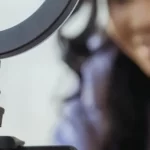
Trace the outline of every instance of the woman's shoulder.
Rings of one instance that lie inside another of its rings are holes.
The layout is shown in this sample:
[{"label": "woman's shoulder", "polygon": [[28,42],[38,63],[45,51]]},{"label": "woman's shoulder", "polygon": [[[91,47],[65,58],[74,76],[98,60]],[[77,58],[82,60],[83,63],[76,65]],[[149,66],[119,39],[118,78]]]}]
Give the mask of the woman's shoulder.
[{"label": "woman's shoulder", "polygon": [[90,147],[94,148],[93,150],[96,150],[94,147],[97,145],[98,145],[98,143],[94,144],[96,140],[94,140],[95,136],[93,131],[92,135],[90,132],[91,128],[89,126],[90,123],[88,119],[87,121],[86,115],[83,108],[78,96],[70,101],[64,104],[63,115],[61,120],[56,128],[54,138],[54,144],[61,145],[70,145],[75,147],[79,150],[88,150],[89,146]]},{"label": "woman's shoulder", "polygon": [[[62,117],[57,126],[55,131],[54,140],[54,144],[61,145],[70,145],[74,146],[80,150],[85,149],[83,148],[82,147],[84,146],[83,139],[85,139],[84,134],[86,126],[83,122],[83,118],[82,116],[83,112],[82,107],[80,101],[78,97],[77,97],[73,99],[64,103],[64,105],[62,113]],[[83,146],[82,145],[83,143]]]}]

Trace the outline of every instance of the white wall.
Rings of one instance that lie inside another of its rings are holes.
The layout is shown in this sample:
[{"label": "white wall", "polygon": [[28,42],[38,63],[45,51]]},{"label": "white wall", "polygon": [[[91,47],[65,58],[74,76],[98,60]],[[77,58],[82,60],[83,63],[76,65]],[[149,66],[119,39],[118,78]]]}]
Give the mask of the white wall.
[{"label": "white wall", "polygon": [[16,136],[26,141],[26,145],[34,145],[39,144],[43,145],[48,144],[52,141],[50,139],[53,132],[53,129],[58,118],[58,112],[61,102],[68,92],[76,85],[75,78],[74,74],[59,60],[58,54],[59,46],[58,48],[55,38],[55,34],[52,37],[37,47],[32,50],[20,55],[10,58],[2,60],[2,65],[0,71],[0,90],[3,92],[0,96],[0,105],[4,107],[6,110],[3,121],[3,126],[0,130],[0,135],[11,135]]},{"label": "white wall", "polygon": [[[0,89],[2,92],[0,96],[0,106],[3,106],[6,110],[3,121],[3,126],[0,130],[0,135],[10,135],[15,136],[25,141],[27,145],[45,145],[51,143],[51,136],[57,120],[59,116],[59,109],[61,102],[66,95],[71,92],[70,90],[77,84],[75,75],[72,73],[60,59],[60,48],[57,43],[56,36],[56,32],[48,39],[41,44],[29,51],[20,55],[2,60],[0,72]],[[5,18],[0,16],[1,20],[0,29],[1,30],[8,28],[22,21],[30,15],[29,12],[32,13],[39,7],[43,0],[26,0],[22,1],[18,0],[13,0],[10,4],[10,0],[4,0],[0,6],[6,6],[5,10],[0,8],[0,14],[6,14]],[[15,17],[10,16],[13,14]],[[18,3],[19,7],[17,8]]]}]

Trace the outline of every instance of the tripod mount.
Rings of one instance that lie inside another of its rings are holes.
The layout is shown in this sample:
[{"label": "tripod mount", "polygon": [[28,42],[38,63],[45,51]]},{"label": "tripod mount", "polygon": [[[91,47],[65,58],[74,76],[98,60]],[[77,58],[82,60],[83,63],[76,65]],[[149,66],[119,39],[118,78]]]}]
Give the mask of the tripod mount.
[{"label": "tripod mount", "polygon": [[[24,145],[25,143],[25,142],[20,140],[15,137],[7,136],[0,136],[0,149],[16,149]],[[0,107],[0,128],[2,126],[2,122],[4,111],[5,111],[4,108]]]}]

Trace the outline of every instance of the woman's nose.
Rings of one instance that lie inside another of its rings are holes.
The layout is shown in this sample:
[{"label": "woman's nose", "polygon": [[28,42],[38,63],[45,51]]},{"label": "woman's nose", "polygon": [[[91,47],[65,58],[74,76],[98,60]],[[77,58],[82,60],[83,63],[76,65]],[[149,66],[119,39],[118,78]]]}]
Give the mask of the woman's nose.
[{"label": "woman's nose", "polygon": [[148,3],[147,0],[142,0],[142,2],[134,6],[133,9],[132,8],[130,15],[131,13],[130,18],[131,16],[130,21],[130,27],[131,27],[133,31],[141,33],[145,32],[149,32],[150,34],[150,0]]}]

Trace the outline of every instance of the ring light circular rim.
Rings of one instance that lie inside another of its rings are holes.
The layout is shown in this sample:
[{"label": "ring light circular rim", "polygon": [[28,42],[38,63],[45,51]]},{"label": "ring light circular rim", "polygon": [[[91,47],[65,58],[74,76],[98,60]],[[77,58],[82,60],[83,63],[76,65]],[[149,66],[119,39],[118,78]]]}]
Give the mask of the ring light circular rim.
[{"label": "ring light circular rim", "polygon": [[[51,18],[49,21],[47,20],[49,15],[47,15],[48,11],[52,14],[52,10],[49,9],[52,8],[52,5],[50,5],[52,1],[52,0],[46,0],[38,10],[32,15],[27,19],[18,25],[6,30],[2,31],[0,31],[0,48],[5,48],[3,49],[4,50],[0,49],[0,59],[10,57],[24,52],[32,48],[40,43],[52,34],[55,30],[59,28],[71,14],[73,11],[79,0],[53,0],[54,1],[58,1],[55,3],[56,7],[57,7],[62,8],[61,13],[57,11],[57,8],[55,9],[53,9],[53,13],[55,12],[55,17],[51,14]],[[39,24],[43,27],[45,27],[46,28],[42,28],[40,27],[37,29],[34,29],[36,22],[33,22],[37,19]],[[33,31],[34,34],[25,34],[25,31],[32,32],[31,28],[32,29],[36,31]],[[17,39],[13,38],[13,35],[18,35],[19,38],[19,36],[23,39]],[[13,47],[14,45],[14,48],[6,49],[12,46]],[[45,16],[45,13],[47,17],[43,19],[43,16]],[[30,28],[28,28],[29,24],[32,25]],[[42,32],[38,32],[38,29],[40,29],[41,31]],[[61,5],[64,4],[65,1],[66,2],[64,6]],[[8,35],[10,35],[12,36],[10,38]],[[42,22],[44,20],[47,22]],[[27,29],[25,30],[21,30],[22,29]],[[41,18],[38,17],[41,16]],[[20,30],[22,31],[21,33]],[[13,34],[11,35],[12,32]],[[18,43],[21,42],[23,43]],[[57,18],[56,16],[57,14]],[[14,40],[14,44],[13,42]]]}]

